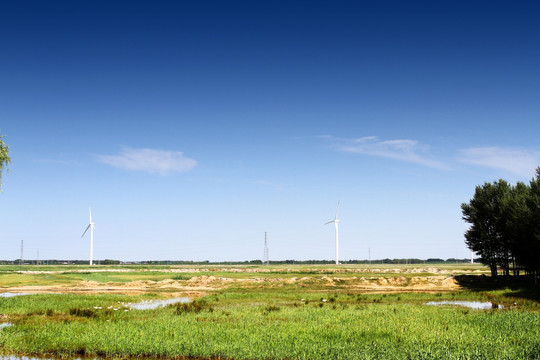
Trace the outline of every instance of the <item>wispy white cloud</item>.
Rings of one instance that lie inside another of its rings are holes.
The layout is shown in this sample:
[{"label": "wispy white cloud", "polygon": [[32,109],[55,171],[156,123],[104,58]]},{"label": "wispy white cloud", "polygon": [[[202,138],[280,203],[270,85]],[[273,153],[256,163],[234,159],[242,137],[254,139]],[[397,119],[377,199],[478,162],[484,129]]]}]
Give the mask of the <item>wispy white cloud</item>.
[{"label": "wispy white cloud", "polygon": [[420,144],[418,141],[409,139],[381,140],[375,136],[371,136],[354,139],[346,139],[329,136],[321,136],[331,141],[337,150],[350,153],[355,153],[373,156],[388,158],[406,162],[414,163],[432,168],[443,169],[449,168],[443,163],[429,157],[428,146]]},{"label": "wispy white cloud", "polygon": [[58,158],[39,158],[34,160],[35,162],[40,163],[48,164],[65,165],[73,165],[77,164],[77,160],[67,159],[63,156],[62,156]]},{"label": "wispy white cloud", "polygon": [[459,150],[461,151],[458,160],[464,163],[502,170],[518,175],[526,177],[533,177],[535,170],[540,164],[540,152],[516,148],[488,147],[478,147]]},{"label": "wispy white cloud", "polygon": [[178,172],[189,172],[198,164],[195,160],[185,157],[182,152],[147,149],[146,148],[138,149],[126,147],[122,149],[119,155],[98,155],[97,158],[100,162],[119,168],[128,170],[145,172],[153,174],[166,175]]}]

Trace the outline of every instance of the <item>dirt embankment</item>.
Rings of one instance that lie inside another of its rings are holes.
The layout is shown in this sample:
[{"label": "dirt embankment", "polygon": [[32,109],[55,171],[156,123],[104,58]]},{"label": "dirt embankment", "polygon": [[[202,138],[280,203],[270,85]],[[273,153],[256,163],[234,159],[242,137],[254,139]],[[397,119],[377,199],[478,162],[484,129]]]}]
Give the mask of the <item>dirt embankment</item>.
[{"label": "dirt embankment", "polygon": [[231,287],[287,287],[296,286],[300,289],[315,289],[319,290],[332,289],[345,289],[353,291],[403,292],[418,291],[452,291],[461,288],[452,275],[415,276],[387,276],[360,277],[352,276],[345,277],[322,275],[280,278],[260,277],[235,278],[201,275],[185,280],[176,280],[168,279],[160,281],[140,280],[123,283],[102,283],[94,281],[82,281],[75,285],[30,286],[2,289],[7,292],[46,292],[99,293],[112,292],[116,293],[161,292],[198,294]]}]

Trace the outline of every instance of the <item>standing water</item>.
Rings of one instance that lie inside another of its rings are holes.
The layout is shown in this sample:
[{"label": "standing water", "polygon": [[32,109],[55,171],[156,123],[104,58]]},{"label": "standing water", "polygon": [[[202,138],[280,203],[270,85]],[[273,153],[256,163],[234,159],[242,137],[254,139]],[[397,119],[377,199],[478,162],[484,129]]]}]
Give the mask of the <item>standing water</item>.
[{"label": "standing water", "polygon": [[28,295],[32,295],[28,293],[0,293],[0,297],[8,298],[12,297]]},{"label": "standing water", "polygon": [[485,309],[501,309],[504,307],[501,305],[489,302],[469,301],[434,301],[425,303],[425,305],[437,306],[446,305],[455,305],[467,307],[480,310]]},{"label": "standing water", "polygon": [[144,301],[137,303],[133,304],[130,306],[132,309],[141,310],[149,310],[158,308],[177,303],[189,303],[191,299],[184,297],[180,298],[175,298],[163,300],[158,300]]}]

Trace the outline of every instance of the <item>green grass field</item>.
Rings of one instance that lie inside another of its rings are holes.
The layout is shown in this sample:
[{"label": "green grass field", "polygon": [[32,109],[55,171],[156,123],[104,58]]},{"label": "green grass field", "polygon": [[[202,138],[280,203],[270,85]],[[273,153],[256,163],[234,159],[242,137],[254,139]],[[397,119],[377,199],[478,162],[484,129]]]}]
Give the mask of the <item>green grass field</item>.
[{"label": "green grass field", "polygon": [[[0,352],[26,355],[72,357],[89,356],[123,358],[138,357],[249,359],[540,359],[540,306],[538,289],[520,286],[494,285],[443,292],[410,292],[405,289],[397,293],[367,293],[342,286],[325,287],[300,287],[290,284],[270,286],[259,283],[248,286],[242,283],[233,283],[229,286],[210,290],[190,304],[177,304],[153,310],[132,310],[128,304],[170,296],[168,291],[154,291],[138,295],[114,294],[39,294],[6,298],[0,298],[1,321],[14,325],[0,329]],[[0,269],[0,287],[34,285],[75,284],[86,280],[123,283],[135,280],[159,281],[181,275],[187,278],[203,274],[236,278],[254,276],[242,267],[197,268],[194,272],[168,272],[170,268],[132,268],[132,272],[113,271],[109,272],[96,272],[78,267],[60,268],[57,273],[18,273],[13,269]],[[272,267],[273,272],[253,273],[260,277],[299,276],[317,279],[337,271],[332,266],[312,267]],[[474,310],[458,306],[426,306],[427,301],[458,300],[487,301],[504,305],[505,309]],[[378,276],[394,276],[393,267],[380,267]],[[466,267],[453,266],[445,268],[461,275],[472,269]],[[374,274],[359,272],[355,276]]]}]

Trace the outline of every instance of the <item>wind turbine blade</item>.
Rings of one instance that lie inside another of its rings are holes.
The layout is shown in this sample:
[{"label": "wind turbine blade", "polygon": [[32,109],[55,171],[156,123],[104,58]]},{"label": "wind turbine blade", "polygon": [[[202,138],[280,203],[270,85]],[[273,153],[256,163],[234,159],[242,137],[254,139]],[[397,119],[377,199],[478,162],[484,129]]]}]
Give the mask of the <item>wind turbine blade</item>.
[{"label": "wind turbine blade", "polygon": [[88,222],[92,223],[91,208],[90,206],[89,209],[89,219],[90,221]]},{"label": "wind turbine blade", "polygon": [[331,224],[329,223],[334,223],[335,221],[336,220],[332,220],[332,221],[327,222],[323,225]]},{"label": "wind turbine blade", "polygon": [[92,224],[89,224],[83,233],[81,237],[84,237],[85,233],[87,232],[91,225]]},{"label": "wind turbine blade", "polygon": [[340,201],[338,199],[338,203],[336,211],[335,219],[337,219],[338,215],[339,205],[340,205]]}]

